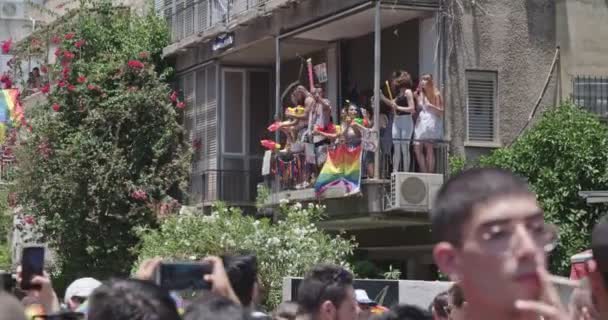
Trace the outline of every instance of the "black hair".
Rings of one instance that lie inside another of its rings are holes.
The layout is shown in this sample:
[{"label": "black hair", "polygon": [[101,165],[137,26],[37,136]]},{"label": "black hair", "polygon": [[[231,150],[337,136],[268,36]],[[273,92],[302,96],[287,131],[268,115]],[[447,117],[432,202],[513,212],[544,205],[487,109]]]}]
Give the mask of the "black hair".
[{"label": "black hair", "polygon": [[353,285],[353,277],[351,273],[340,266],[327,264],[321,264],[312,268],[301,283],[298,289],[297,301],[299,305],[299,314],[317,314],[322,304],[326,301],[331,301],[337,309],[347,298],[347,289]]},{"label": "black hair", "polygon": [[92,293],[89,299],[89,303],[88,320],[105,320],[109,319],[116,320],[180,320],[175,303],[167,291],[162,289],[150,282],[146,281],[132,279],[120,280],[115,279],[103,284]]},{"label": "black hair", "polygon": [[429,309],[434,310],[437,315],[441,317],[447,318],[448,316],[447,311],[446,313],[446,308],[448,305],[448,292],[444,291],[444,292],[439,293],[433,300],[430,306],[429,305]]},{"label": "black hair", "polygon": [[399,305],[394,307],[389,311],[372,319],[379,320],[432,320],[432,315],[431,313],[416,306],[410,305]]},{"label": "black hair", "polygon": [[223,257],[224,266],[226,270],[230,283],[235,293],[243,306],[249,306],[252,301],[254,287],[257,281],[257,259],[255,255],[241,255],[237,256],[227,256]]},{"label": "black hair", "polygon": [[244,320],[248,318],[243,308],[239,305],[227,298],[220,296],[208,291],[205,291],[199,295],[197,299],[186,308],[183,318],[183,320]]},{"label": "black hair", "polygon": [[433,236],[437,242],[446,241],[458,246],[461,242],[462,232],[462,226],[469,220],[473,210],[480,205],[486,204],[497,199],[516,195],[533,196],[526,182],[509,171],[495,168],[477,168],[464,171],[449,179],[440,189],[437,195],[434,206],[431,212],[431,220]]},{"label": "black hair", "polygon": [[461,308],[466,300],[464,296],[464,294],[461,287],[456,282],[448,291],[448,295],[451,296],[453,303],[456,307]]}]

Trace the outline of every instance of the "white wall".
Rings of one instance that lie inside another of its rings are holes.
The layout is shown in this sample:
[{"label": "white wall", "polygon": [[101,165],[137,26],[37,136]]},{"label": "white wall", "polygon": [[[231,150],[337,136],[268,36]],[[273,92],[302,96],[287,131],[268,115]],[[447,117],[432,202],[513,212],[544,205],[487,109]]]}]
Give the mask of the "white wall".
[{"label": "white wall", "polygon": [[438,79],[437,69],[438,63],[437,56],[438,42],[439,36],[437,28],[435,14],[433,16],[419,20],[420,25],[419,30],[419,70],[420,74],[424,74],[428,73],[432,74],[434,79]]}]

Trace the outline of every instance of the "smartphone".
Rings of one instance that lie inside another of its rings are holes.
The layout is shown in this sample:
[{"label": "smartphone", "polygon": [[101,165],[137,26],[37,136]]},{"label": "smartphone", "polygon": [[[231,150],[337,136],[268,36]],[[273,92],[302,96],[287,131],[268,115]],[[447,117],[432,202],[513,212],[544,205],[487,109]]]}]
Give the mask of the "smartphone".
[{"label": "smartphone", "polygon": [[183,262],[167,263],[163,262],[157,268],[155,274],[155,283],[162,288],[170,291],[191,290],[207,290],[211,289],[211,284],[204,280],[204,276],[212,273],[213,267],[210,263],[200,262],[196,263],[188,262]]},{"label": "smartphone", "polygon": [[26,247],[23,249],[21,262],[22,268],[21,285],[21,289],[26,290],[36,289],[40,289],[40,286],[31,283],[32,278],[37,275],[43,275],[44,264],[45,248],[40,246],[33,246],[29,247]]}]

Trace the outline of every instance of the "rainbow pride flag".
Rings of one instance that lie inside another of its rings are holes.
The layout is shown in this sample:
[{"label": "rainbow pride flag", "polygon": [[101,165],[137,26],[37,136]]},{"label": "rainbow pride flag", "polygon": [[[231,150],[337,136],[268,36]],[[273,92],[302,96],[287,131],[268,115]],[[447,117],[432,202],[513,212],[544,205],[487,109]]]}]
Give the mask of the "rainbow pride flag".
[{"label": "rainbow pride flag", "polygon": [[334,149],[329,149],[327,159],[314,185],[317,196],[321,196],[325,191],[331,187],[342,186],[349,195],[360,191],[361,175],[361,170],[362,146],[350,147],[344,144],[340,144]]},{"label": "rainbow pride flag", "polygon": [[18,89],[4,89],[0,91],[0,143],[3,143],[5,138],[7,128],[16,127],[24,123],[24,114],[23,109],[19,101],[19,93]]}]

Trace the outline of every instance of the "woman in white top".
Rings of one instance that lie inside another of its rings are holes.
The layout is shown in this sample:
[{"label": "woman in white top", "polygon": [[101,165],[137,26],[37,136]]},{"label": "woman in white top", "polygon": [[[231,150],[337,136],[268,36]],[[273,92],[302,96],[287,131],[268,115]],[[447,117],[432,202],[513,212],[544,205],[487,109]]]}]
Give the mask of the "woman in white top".
[{"label": "woman in white top", "polygon": [[435,158],[433,144],[437,141],[443,138],[443,124],[442,119],[444,111],[443,101],[440,92],[434,85],[431,74],[426,74],[421,77],[418,91],[416,95],[418,104],[420,109],[414,133],[415,140],[414,149],[417,161],[421,172],[428,173],[433,173],[435,170]]}]

